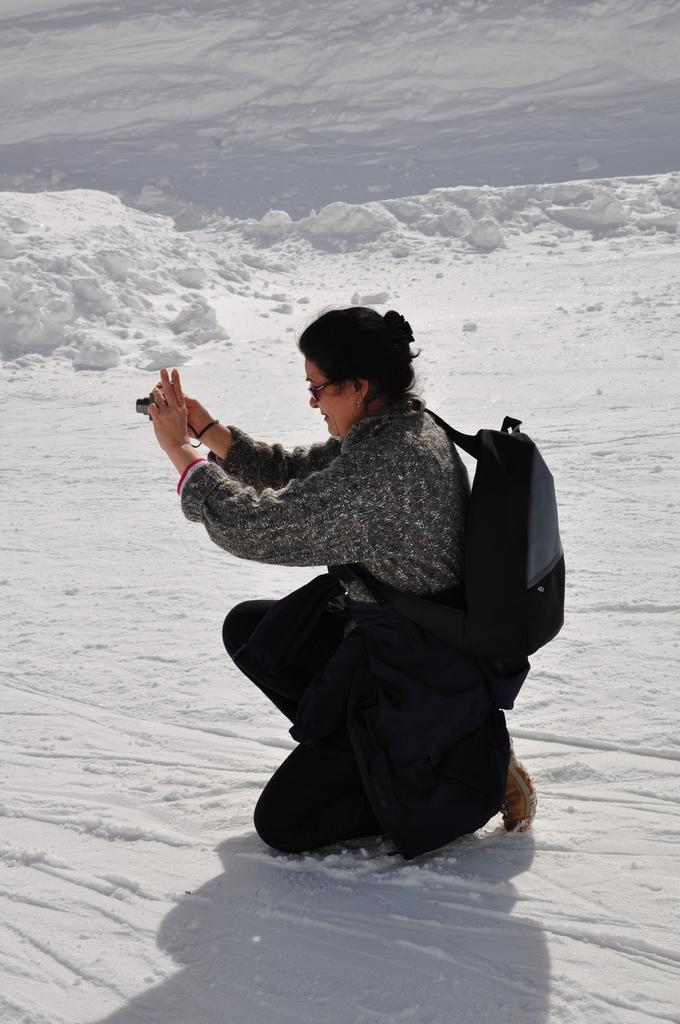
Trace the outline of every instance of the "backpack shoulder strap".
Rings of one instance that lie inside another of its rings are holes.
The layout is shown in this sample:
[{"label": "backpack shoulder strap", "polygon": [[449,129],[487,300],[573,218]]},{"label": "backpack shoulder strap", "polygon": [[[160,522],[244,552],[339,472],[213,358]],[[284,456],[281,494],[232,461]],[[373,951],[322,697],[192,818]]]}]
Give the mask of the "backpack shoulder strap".
[{"label": "backpack shoulder strap", "polygon": [[[474,435],[467,435],[459,432],[429,408],[425,410],[430,416],[452,439],[456,445],[475,458],[479,458],[482,448],[481,431]],[[509,434],[518,433],[522,421],[509,416],[505,416],[500,432]]]},{"label": "backpack shoulder strap", "polygon": [[433,420],[443,429],[447,432],[456,445],[473,457],[478,459],[480,449],[478,435],[467,435],[460,432],[455,429],[439,416],[427,407],[426,411]]}]

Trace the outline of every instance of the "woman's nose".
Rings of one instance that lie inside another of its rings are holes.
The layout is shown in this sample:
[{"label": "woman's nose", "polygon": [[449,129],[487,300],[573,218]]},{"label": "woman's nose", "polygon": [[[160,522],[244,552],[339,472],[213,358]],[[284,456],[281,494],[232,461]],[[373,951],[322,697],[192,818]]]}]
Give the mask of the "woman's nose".
[{"label": "woman's nose", "polygon": [[318,407],[318,401],[314,395],[310,395],[310,399],[309,403],[312,408],[314,408]]}]

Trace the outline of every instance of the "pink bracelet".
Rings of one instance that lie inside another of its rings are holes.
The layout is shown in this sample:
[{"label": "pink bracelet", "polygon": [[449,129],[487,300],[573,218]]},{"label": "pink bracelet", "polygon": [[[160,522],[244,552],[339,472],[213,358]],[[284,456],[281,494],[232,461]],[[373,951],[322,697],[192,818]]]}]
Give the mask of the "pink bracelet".
[{"label": "pink bracelet", "polygon": [[208,461],[202,457],[196,459],[187,466],[181,476],[179,482],[177,486],[177,493],[181,494],[182,485],[187,474],[192,467],[203,461]]}]

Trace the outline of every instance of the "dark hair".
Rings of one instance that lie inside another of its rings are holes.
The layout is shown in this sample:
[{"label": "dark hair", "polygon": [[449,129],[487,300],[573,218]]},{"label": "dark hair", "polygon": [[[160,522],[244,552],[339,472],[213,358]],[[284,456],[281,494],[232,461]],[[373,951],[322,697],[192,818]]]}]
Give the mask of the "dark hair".
[{"label": "dark hair", "polygon": [[315,363],[329,380],[339,381],[366,379],[374,386],[370,398],[381,396],[392,401],[405,397],[415,386],[415,376],[412,363],[419,353],[411,354],[410,347],[414,340],[410,325],[401,314],[392,309],[382,315],[372,308],[353,306],[348,308],[331,310],[323,314],[306,328],[299,338],[298,346],[303,355]]}]

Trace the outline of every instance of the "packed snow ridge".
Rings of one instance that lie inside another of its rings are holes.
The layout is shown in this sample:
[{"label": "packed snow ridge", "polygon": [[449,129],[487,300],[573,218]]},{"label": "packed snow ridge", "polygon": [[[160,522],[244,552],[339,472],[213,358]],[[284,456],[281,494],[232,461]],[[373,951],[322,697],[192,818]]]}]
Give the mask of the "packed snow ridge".
[{"label": "packed snow ridge", "polygon": [[[680,219],[680,173],[645,178],[600,180],[534,186],[441,188],[424,195],[352,205],[337,201],[294,221],[286,211],[271,210],[260,219],[217,218],[202,230],[180,232],[170,218],[129,208],[113,195],[75,190],[41,194],[0,193],[0,355],[6,361],[31,362],[54,356],[71,362],[76,369],[105,370],[127,361],[147,368],[186,362],[194,350],[210,343],[229,346],[229,312],[236,300],[261,305],[264,315],[285,320],[304,297],[297,295],[290,275],[302,254],[364,252],[398,262],[409,258],[476,258],[496,252],[513,257],[530,242],[553,254],[576,240],[654,236],[676,241]],[[388,280],[380,290],[364,296],[352,287],[346,301],[379,306],[390,300]]]}]

